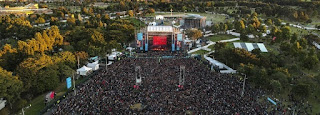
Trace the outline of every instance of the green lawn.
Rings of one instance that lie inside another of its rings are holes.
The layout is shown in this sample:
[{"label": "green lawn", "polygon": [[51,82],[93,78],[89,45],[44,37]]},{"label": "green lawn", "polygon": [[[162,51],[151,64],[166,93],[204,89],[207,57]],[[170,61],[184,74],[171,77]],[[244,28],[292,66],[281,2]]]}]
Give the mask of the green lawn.
[{"label": "green lawn", "polygon": [[[39,114],[39,112],[45,108],[44,100],[45,98],[44,96],[48,93],[46,92],[43,94],[38,96],[31,101],[31,103],[27,103],[33,105],[29,108],[25,110],[26,115],[35,115]],[[60,85],[53,91],[56,91],[57,94],[56,97],[57,98],[61,96],[67,91],[66,85],[65,81],[64,83],[60,83]]]},{"label": "green lawn", "polygon": [[135,27],[140,27],[138,26],[143,27],[145,26],[145,23],[135,18],[127,18],[127,20],[133,23]]},{"label": "green lawn", "polygon": [[31,104],[31,107],[27,109],[25,109],[25,114],[28,115],[35,115],[39,114],[40,111],[45,107],[44,102],[44,96],[47,94],[43,94],[39,96],[32,100],[30,104]]},{"label": "green lawn", "polygon": [[298,28],[294,27],[290,27],[291,29],[291,33],[296,33],[301,36],[306,35],[308,34],[308,30]]},{"label": "green lawn", "polygon": [[221,40],[225,40],[229,39],[236,38],[236,36],[224,34],[217,34],[219,35],[214,35],[209,37],[208,39],[213,42],[216,42]]},{"label": "green lawn", "polygon": [[203,50],[199,50],[197,51],[192,53],[192,54],[196,54],[203,55],[209,52],[210,51]]},{"label": "green lawn", "polygon": [[214,49],[214,45],[211,45],[207,47],[213,51]]}]

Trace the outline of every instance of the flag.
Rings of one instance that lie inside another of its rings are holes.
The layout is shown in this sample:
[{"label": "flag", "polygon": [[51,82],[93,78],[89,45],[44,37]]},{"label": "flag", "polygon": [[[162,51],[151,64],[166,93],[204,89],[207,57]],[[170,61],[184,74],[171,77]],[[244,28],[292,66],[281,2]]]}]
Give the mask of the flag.
[{"label": "flag", "polygon": [[273,37],[273,41],[275,41],[276,37]]},{"label": "flag", "polygon": [[50,98],[53,99],[54,97],[54,91],[52,91],[50,95]]}]

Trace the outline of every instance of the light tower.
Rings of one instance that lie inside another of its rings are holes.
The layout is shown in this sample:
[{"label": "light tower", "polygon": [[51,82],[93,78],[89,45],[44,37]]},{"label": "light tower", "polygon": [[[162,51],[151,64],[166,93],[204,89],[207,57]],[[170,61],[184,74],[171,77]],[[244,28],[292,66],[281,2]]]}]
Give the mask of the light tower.
[{"label": "light tower", "polygon": [[182,88],[185,82],[185,66],[181,65],[180,67],[180,71],[179,82],[179,87],[181,87]]}]

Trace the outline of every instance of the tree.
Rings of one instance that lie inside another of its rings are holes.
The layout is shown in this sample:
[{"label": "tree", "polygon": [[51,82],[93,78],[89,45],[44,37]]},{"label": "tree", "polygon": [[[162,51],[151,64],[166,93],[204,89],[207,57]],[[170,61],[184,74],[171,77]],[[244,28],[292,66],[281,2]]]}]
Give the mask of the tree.
[{"label": "tree", "polygon": [[284,26],[281,28],[282,34],[282,38],[285,40],[290,40],[291,39],[290,34],[291,36],[291,30],[289,26]]},{"label": "tree", "polygon": [[259,27],[260,32],[262,33],[266,33],[267,31],[267,29],[265,25],[263,25]]},{"label": "tree", "polygon": [[303,49],[307,48],[308,43],[306,39],[304,38],[300,39],[298,41],[302,48],[305,48]]},{"label": "tree", "polygon": [[68,25],[71,26],[71,27],[76,25],[76,22],[75,18],[68,18],[67,21]]},{"label": "tree", "polygon": [[245,29],[245,25],[243,20],[239,20],[241,21],[236,21],[235,25],[235,29],[239,32],[246,30]]},{"label": "tree", "polygon": [[35,89],[31,89],[32,88],[37,86],[35,85],[41,85],[37,82],[38,78],[37,75],[39,70],[40,70],[48,66],[48,65],[52,65],[53,63],[50,57],[46,55],[37,55],[36,57],[32,58],[28,58],[19,64],[18,68],[17,69],[17,73],[24,84],[23,84],[26,91],[28,91],[30,90],[30,92],[37,90]]},{"label": "tree", "polygon": [[155,13],[155,10],[153,8],[149,8],[148,11],[148,13],[152,13],[151,14]]},{"label": "tree", "polygon": [[292,37],[291,38],[290,43],[295,43],[297,41],[298,37],[297,33],[293,33]]},{"label": "tree", "polygon": [[184,7],[183,5],[182,10],[184,13],[187,9],[187,7],[185,6]]},{"label": "tree", "polygon": [[212,33],[218,33],[220,29],[220,25],[218,24],[214,24],[212,27]]},{"label": "tree", "polygon": [[45,23],[45,19],[41,17],[39,17],[35,22],[39,24],[44,24]]},{"label": "tree", "polygon": [[273,23],[271,19],[267,19],[266,24],[266,25],[271,26]]},{"label": "tree", "polygon": [[82,13],[87,14],[88,14],[88,11],[86,7],[83,7],[82,9]]},{"label": "tree", "polygon": [[132,10],[129,10],[128,13],[129,16],[132,17],[134,16],[134,14]]},{"label": "tree", "polygon": [[125,10],[126,8],[126,3],[125,5],[124,1],[120,1],[120,4],[119,2],[121,10]]},{"label": "tree", "polygon": [[202,38],[202,32],[200,30],[196,29],[193,29],[189,30],[187,34],[188,34],[188,36],[194,40],[198,40],[201,36]]},{"label": "tree", "polygon": [[277,17],[274,21],[274,23],[276,26],[280,26],[282,22],[282,20],[278,18]]},{"label": "tree", "polygon": [[281,83],[277,80],[271,80],[270,83],[270,87],[271,85],[272,89],[274,92],[278,92],[279,93],[281,91],[282,87]]},{"label": "tree", "polygon": [[8,100],[8,102],[12,109],[12,104],[20,98],[20,94],[22,90],[23,86],[22,80],[21,82],[18,77],[19,76],[14,76],[13,77],[12,72],[7,71],[0,67],[0,97],[4,98],[4,99]]},{"label": "tree", "polygon": [[315,55],[308,55],[307,57],[303,62],[303,66],[308,69],[312,69],[314,67],[319,63],[319,59],[318,59],[317,55],[313,54]]},{"label": "tree", "polygon": [[251,24],[249,24],[246,30],[247,33],[251,34],[255,32],[254,26]]},{"label": "tree", "polygon": [[244,41],[248,41],[249,39],[246,32],[244,31],[240,33],[240,40]]}]

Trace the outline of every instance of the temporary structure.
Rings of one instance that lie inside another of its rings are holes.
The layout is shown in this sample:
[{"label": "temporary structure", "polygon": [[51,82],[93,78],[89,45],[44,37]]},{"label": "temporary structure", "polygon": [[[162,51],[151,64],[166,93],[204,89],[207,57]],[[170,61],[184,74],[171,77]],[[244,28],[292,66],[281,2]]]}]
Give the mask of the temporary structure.
[{"label": "temporary structure", "polygon": [[82,75],[87,75],[88,73],[88,72],[92,71],[92,68],[89,68],[85,66],[82,67],[78,69],[77,70],[77,74]]},{"label": "temporary structure", "polygon": [[90,63],[87,64],[87,67],[92,68],[93,72],[94,71],[99,69],[99,65],[97,60],[96,62]]}]

